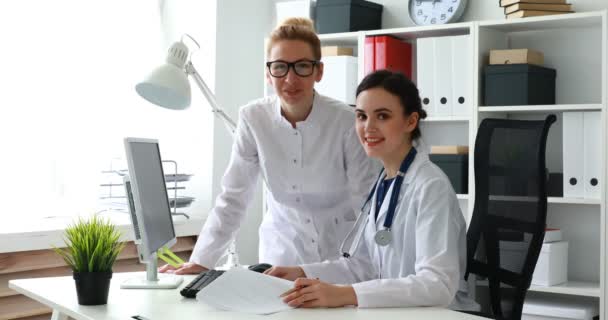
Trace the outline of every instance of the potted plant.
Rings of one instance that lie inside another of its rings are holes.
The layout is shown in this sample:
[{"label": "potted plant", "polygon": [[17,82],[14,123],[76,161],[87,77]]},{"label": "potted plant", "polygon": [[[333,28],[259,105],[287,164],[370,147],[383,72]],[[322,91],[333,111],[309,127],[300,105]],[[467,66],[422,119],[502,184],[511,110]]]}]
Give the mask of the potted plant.
[{"label": "potted plant", "polygon": [[110,281],[112,276],[112,267],[118,255],[124,247],[125,243],[119,242],[120,233],[115,226],[108,221],[95,216],[87,220],[79,218],[77,222],[65,229],[64,240],[67,246],[66,248],[53,248],[73,270],[79,305],[99,305],[106,304],[109,292]]}]

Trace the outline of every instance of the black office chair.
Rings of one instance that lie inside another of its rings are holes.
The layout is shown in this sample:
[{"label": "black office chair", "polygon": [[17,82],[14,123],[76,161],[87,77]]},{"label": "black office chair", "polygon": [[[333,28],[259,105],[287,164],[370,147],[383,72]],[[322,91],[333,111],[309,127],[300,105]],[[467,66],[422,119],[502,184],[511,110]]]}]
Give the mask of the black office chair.
[{"label": "black office chair", "polygon": [[475,180],[475,200],[473,214],[467,234],[467,267],[465,280],[471,272],[488,279],[489,295],[492,314],[484,316],[496,319],[521,319],[523,304],[542,245],[546,224],[547,196],[545,156],[546,143],[549,128],[556,119],[555,115],[548,115],[545,120],[536,121],[501,119],[484,119],[481,123],[476,137],[474,158]]}]

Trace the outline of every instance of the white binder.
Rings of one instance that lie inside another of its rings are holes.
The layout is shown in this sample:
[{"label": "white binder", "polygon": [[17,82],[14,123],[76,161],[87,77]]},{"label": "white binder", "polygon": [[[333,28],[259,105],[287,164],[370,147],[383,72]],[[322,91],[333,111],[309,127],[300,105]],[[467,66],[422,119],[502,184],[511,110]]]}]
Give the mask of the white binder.
[{"label": "white binder", "polygon": [[601,130],[600,126],[601,112],[583,112],[583,129],[581,133],[584,141],[584,166],[583,170],[584,184],[584,190],[585,198],[600,198],[600,174],[601,168],[600,163],[601,159],[600,152],[601,147],[599,142],[601,138]]},{"label": "white binder", "polygon": [[584,181],[584,148],[583,125],[583,113],[579,112],[563,112],[563,189],[564,197],[574,197],[581,198],[585,196]]},{"label": "white binder", "polygon": [[318,83],[315,84],[315,89],[322,94],[351,105],[355,105],[357,82],[358,84],[358,61],[356,57],[348,56],[327,56],[322,59],[324,66],[324,72],[322,80]]},{"label": "white binder", "polygon": [[457,116],[468,116],[471,111],[471,97],[470,93],[471,89],[472,77],[470,58],[471,57],[470,40],[470,35],[463,35],[461,36],[453,36],[452,39],[452,91],[452,115]]},{"label": "white binder", "polygon": [[417,87],[418,87],[423,109],[426,111],[428,116],[435,116],[435,102],[433,90],[434,88],[434,43],[433,38],[419,38],[416,43],[417,49],[416,59],[417,61]]},{"label": "white binder", "polygon": [[452,115],[452,95],[453,97],[452,90],[452,37],[436,37],[434,40],[434,74],[433,72],[435,87],[434,86],[435,104],[435,113],[434,115],[442,117]]}]

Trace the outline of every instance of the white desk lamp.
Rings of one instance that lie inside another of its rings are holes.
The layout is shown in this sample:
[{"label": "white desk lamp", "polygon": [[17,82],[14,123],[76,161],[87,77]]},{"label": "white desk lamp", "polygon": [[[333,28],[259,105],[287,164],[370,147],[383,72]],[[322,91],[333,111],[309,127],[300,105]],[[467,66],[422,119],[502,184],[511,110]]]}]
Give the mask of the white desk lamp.
[{"label": "white desk lamp", "polygon": [[[180,42],[176,42],[169,48],[166,63],[157,67],[141,82],[134,87],[139,95],[153,104],[170,109],[181,110],[188,108],[191,102],[191,91],[189,82],[187,76],[192,76],[196,83],[203,93],[210,105],[215,115],[221,118],[232,137],[236,129],[236,123],[223,110],[218,107],[215,97],[193,65],[190,59],[190,53],[188,48],[183,41],[185,37],[189,37],[200,49],[200,45],[190,35],[184,34]],[[232,241],[228,250],[228,257],[224,267],[229,269],[234,267],[239,266],[238,257],[236,251],[235,241]]]}]

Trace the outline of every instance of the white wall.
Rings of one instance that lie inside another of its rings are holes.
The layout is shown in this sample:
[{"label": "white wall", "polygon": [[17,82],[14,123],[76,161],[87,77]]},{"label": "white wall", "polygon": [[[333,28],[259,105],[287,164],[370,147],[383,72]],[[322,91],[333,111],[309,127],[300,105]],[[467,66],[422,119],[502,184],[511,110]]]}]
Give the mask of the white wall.
[{"label": "white wall", "polygon": [[[261,97],[263,93],[263,71],[264,53],[263,40],[272,29],[273,2],[269,0],[244,1],[240,0],[217,0],[216,81],[215,91],[218,103],[232,118],[237,119],[239,107],[251,100]],[[258,259],[258,236],[257,232],[262,215],[261,182],[254,200],[248,211],[247,219],[243,224],[237,238],[237,249],[239,253],[240,262],[244,264],[256,263]],[[213,200],[221,191],[220,182],[228,163],[232,144],[232,139],[225,129],[221,121],[216,119],[214,131],[213,162]]]},{"label": "white wall", "polygon": [[[184,34],[190,35],[200,46],[199,50],[188,38],[184,40],[191,50],[191,58],[195,67],[211,90],[215,88],[215,48],[214,44],[216,39],[216,0],[158,0],[159,11],[161,15],[161,43],[159,63],[165,58],[167,49],[175,42],[180,40]],[[189,134],[182,134],[180,138],[163,144],[163,153],[171,154],[171,150],[179,150],[185,148],[194,152],[197,156],[181,160],[179,164],[180,172],[189,173],[195,173],[184,194],[197,198],[189,209],[185,211],[194,216],[206,216],[212,206],[212,166],[213,160],[208,150],[213,147],[213,141],[209,138],[213,133],[213,114],[207,101],[195,84],[191,81],[192,104],[188,110],[178,111],[168,110],[173,113],[187,115],[189,120],[180,122],[182,129]]]}]

